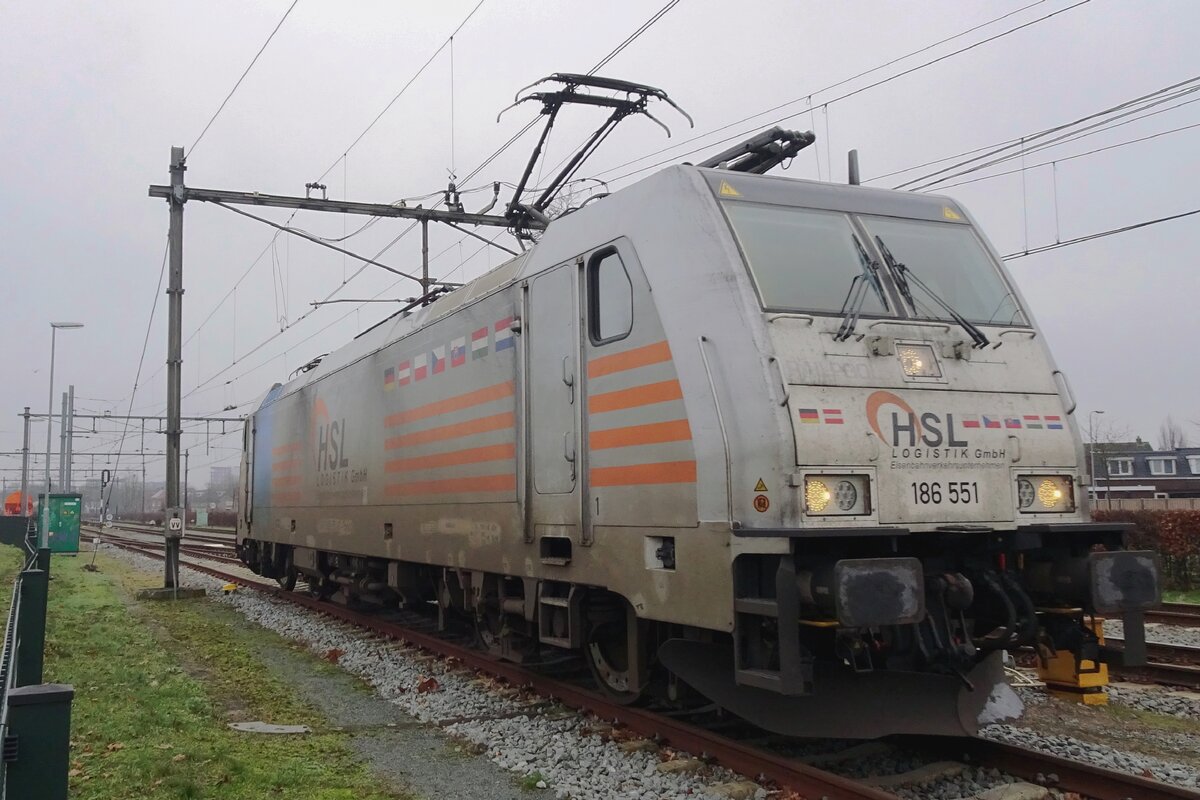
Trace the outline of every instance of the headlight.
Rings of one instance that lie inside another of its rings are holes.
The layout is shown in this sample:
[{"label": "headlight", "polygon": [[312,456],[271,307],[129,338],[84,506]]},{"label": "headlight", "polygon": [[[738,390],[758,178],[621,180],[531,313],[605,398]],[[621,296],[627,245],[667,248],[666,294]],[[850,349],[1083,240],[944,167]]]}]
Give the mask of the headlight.
[{"label": "headlight", "polygon": [[805,510],[808,515],[861,515],[870,513],[869,492],[869,479],[863,475],[811,475],[804,478],[804,490]]},{"label": "headlight", "polygon": [[936,378],[941,377],[940,369],[932,347],[928,345],[898,344],[896,348],[896,353],[901,363],[904,375],[908,377],[925,377]]},{"label": "headlight", "polygon": [[1019,510],[1023,513],[1062,513],[1075,511],[1072,477],[1066,476],[1026,475],[1017,479],[1017,494]]}]

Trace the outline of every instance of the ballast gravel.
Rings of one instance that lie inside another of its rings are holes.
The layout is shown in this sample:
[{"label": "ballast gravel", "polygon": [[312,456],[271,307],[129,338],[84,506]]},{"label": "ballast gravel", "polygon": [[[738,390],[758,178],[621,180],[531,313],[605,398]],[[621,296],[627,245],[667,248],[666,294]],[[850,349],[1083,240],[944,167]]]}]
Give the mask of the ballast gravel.
[{"label": "ballast gravel", "polygon": [[[1200,648],[1200,628],[1160,623],[1149,623],[1145,625],[1147,641],[1171,645],[1179,645]],[[1116,638],[1123,638],[1123,624],[1121,620],[1109,619],[1104,622],[1104,635]]]},{"label": "ballast gravel", "polygon": [[1200,772],[1184,765],[1170,763],[1151,757],[1122,751],[1102,745],[1086,742],[1067,736],[1042,734],[1036,731],[1005,724],[993,724],[980,729],[980,735],[991,739],[1034,749],[1079,762],[1087,762],[1101,767],[1136,775],[1144,775],[1148,773],[1157,780],[1189,788],[1200,786]]},{"label": "ballast gravel", "polygon": [[[739,779],[733,772],[697,763],[700,769],[692,771],[663,770],[658,752],[624,751],[617,743],[594,732],[605,727],[601,722],[534,699],[525,699],[513,692],[504,693],[472,673],[450,668],[440,659],[245,588],[225,595],[221,590],[225,582],[181,565],[181,576],[189,584],[208,588],[211,598],[234,607],[252,621],[289,639],[303,643],[313,654],[336,661],[341,668],[364,679],[380,695],[420,721],[440,726],[449,736],[473,746],[493,762],[553,792],[556,797],[583,800],[663,800],[721,799],[711,786]],[[160,572],[161,563],[140,555],[105,546],[107,552],[147,571]],[[760,787],[754,794],[756,800],[764,800],[767,792]]]},{"label": "ballast gravel", "polygon": [[1155,688],[1139,688],[1119,687],[1110,685],[1107,690],[1110,701],[1147,711],[1183,718],[1193,718],[1200,717],[1200,696],[1192,695],[1183,695]]}]

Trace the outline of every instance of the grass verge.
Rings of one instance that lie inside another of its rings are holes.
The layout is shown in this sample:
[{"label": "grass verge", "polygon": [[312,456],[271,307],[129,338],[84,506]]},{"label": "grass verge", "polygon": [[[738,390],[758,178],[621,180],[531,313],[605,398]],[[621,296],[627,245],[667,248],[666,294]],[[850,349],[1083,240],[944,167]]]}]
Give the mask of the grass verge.
[{"label": "grass verge", "polygon": [[[100,557],[98,574],[82,571],[84,559],[57,557],[53,560],[45,679],[75,685],[72,727],[71,797],[80,800],[107,800],[126,797],[244,799],[305,798],[315,800],[379,800],[409,797],[383,788],[349,752],[345,733],[328,729],[326,722],[265,668],[252,641],[253,636],[274,637],[270,632],[248,629],[236,612],[203,599],[170,603],[137,602],[130,599],[135,589],[156,584],[156,578],[113,559]],[[230,719],[256,719],[276,723],[309,725],[314,733],[294,737],[238,733],[226,727]]]}]

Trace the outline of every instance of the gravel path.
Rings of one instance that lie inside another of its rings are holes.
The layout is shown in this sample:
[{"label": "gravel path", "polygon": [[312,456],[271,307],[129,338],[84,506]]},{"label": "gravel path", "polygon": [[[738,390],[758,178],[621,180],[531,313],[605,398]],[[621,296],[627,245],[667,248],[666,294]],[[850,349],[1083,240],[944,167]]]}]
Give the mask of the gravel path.
[{"label": "gravel path", "polygon": [[[584,800],[691,800],[720,797],[713,785],[736,781],[740,776],[703,764],[680,752],[665,763],[657,751],[628,750],[596,733],[600,722],[494,686],[470,672],[448,669],[440,659],[374,635],[245,588],[224,596],[220,580],[181,566],[181,580],[208,589],[211,598],[234,607],[250,620],[289,639],[304,643],[309,650],[367,681],[379,695],[422,722],[438,725],[449,735],[480,750],[494,763],[550,790],[557,797]],[[160,572],[162,563],[127,551],[105,547],[105,551],[147,571]],[[760,787],[751,795],[760,800],[767,796]]]}]

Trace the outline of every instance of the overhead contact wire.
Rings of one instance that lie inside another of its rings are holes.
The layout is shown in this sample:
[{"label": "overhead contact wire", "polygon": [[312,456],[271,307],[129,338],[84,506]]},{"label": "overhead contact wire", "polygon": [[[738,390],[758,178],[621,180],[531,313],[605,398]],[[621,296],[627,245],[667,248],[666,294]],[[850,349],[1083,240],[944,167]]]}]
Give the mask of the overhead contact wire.
[{"label": "overhead contact wire", "polygon": [[[1038,0],[1000,16],[990,19],[945,38],[833,83],[800,97],[747,116],[706,132],[689,138],[610,168],[598,174],[606,174],[671,151],[763,116],[776,112],[800,102],[808,101],[808,105],[802,113],[810,113],[815,108],[810,101],[813,96],[845,85],[949,42],[996,23],[1048,1],[1049,0]],[[704,149],[709,144],[697,149]]]},{"label": "overhead contact wire", "polygon": [[[171,242],[169,232],[168,234],[158,279],[142,347],[130,397],[126,417],[131,415],[134,401],[138,389],[153,323],[165,274]],[[130,420],[125,419],[117,449],[114,469],[119,468],[124,443]],[[105,507],[107,507],[107,502],[111,497],[111,487],[107,498],[103,498]]]},{"label": "overhead contact wire", "polygon": [[1200,208],[1190,211],[1154,219],[1078,237],[1071,239],[1002,256],[1003,260],[1009,261],[1078,244],[1143,228],[1200,214]]},{"label": "overhead contact wire", "polygon": [[[828,106],[891,82],[982,46],[993,42],[1088,4],[1092,0],[1079,0],[1071,5],[1047,14],[917,65],[822,102],[822,106]],[[628,172],[611,179],[617,181],[671,163],[677,159],[742,138],[752,133],[756,129],[749,129],[689,150],[667,159]],[[809,93],[801,97],[730,124],[718,130],[725,130],[744,121],[755,118],[803,101],[813,93]],[[809,113],[807,108],[764,124],[776,125]],[[629,164],[668,151],[665,149],[596,174],[604,175],[617,170]],[[682,146],[711,134],[711,132],[680,143],[675,146]]]},{"label": "overhead contact wire", "polygon": [[214,113],[187,151],[185,155],[190,156],[233,96],[297,4],[300,0],[293,1],[236,82],[233,87]]}]

